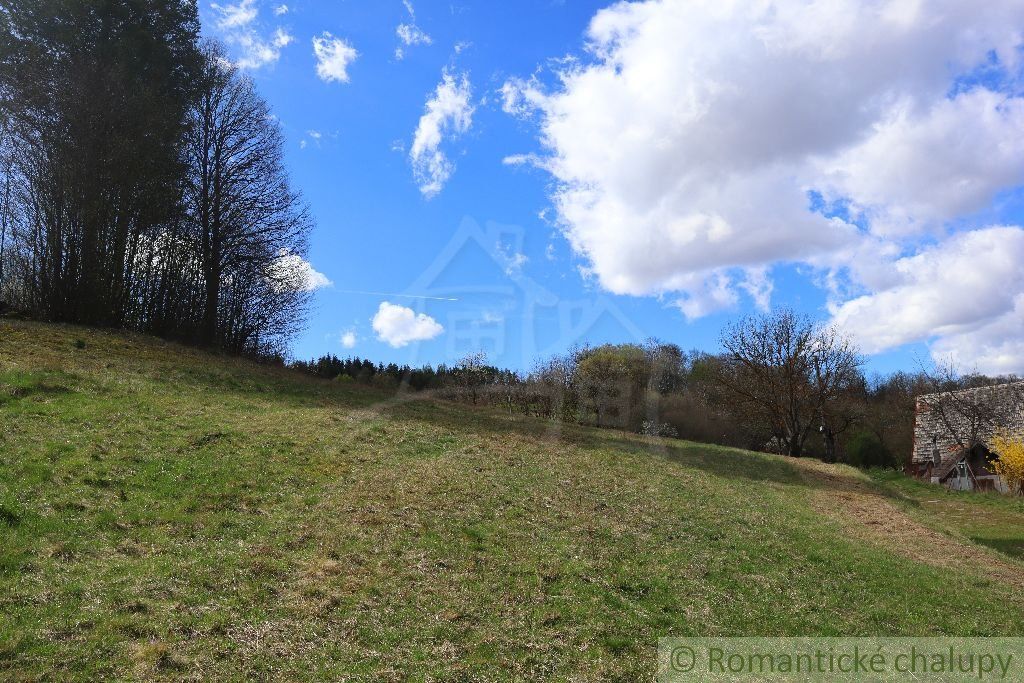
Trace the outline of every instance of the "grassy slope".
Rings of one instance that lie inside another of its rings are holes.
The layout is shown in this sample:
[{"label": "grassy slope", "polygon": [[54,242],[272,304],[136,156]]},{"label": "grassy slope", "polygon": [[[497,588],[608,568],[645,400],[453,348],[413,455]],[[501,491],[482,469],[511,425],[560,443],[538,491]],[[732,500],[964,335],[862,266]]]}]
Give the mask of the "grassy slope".
[{"label": "grassy slope", "polygon": [[889,471],[872,471],[872,477],[882,490],[898,497],[904,509],[931,521],[932,526],[954,537],[987,546],[1017,559],[1024,559],[1024,498],[975,493],[956,493]]},{"label": "grassy slope", "polygon": [[[771,456],[557,425],[421,400],[394,400],[361,387],[317,381],[148,339],[61,327],[0,321],[0,679],[34,679],[49,671],[61,679],[132,678],[198,679],[255,677],[449,680],[530,678],[635,680],[651,675],[658,635],[907,634],[1024,635],[1024,589],[987,571],[987,561],[1024,569],[1020,561],[977,547],[978,561],[956,571],[900,552],[898,544],[867,540],[827,505],[844,481],[857,481],[918,523],[934,524],[924,505],[937,494],[888,479],[876,484],[846,468],[833,468],[828,479],[807,476],[799,464]],[[1018,501],[994,504],[971,497],[956,500],[965,516],[996,520],[1005,538],[1024,538],[1024,510]],[[946,528],[961,544],[972,544],[970,529]]]}]

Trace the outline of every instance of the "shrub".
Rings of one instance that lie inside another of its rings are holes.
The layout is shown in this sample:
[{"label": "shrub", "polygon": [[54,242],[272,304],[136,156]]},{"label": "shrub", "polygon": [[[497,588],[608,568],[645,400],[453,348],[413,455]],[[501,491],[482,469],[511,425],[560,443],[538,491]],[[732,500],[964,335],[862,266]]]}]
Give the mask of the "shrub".
[{"label": "shrub", "polygon": [[661,397],[657,405],[657,423],[670,425],[674,428],[680,438],[693,441],[745,448],[759,448],[764,443],[764,439],[752,433],[742,424],[692,393],[685,391]]},{"label": "shrub", "polygon": [[866,469],[876,467],[894,468],[898,464],[896,459],[874,433],[866,431],[859,431],[852,436],[846,446],[848,463],[857,467]]},{"label": "shrub", "polygon": [[1004,432],[996,435],[993,441],[993,448],[999,457],[993,464],[996,471],[1003,479],[1011,491],[1019,494],[1024,493],[1024,436],[1015,436]]}]

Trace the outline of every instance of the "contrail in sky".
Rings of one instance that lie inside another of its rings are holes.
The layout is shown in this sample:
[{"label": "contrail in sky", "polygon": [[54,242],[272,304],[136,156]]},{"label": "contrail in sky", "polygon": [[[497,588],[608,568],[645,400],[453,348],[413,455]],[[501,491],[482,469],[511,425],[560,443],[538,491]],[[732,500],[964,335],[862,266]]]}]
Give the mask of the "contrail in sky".
[{"label": "contrail in sky", "polygon": [[354,294],[393,297],[400,298],[422,299],[455,302],[459,301],[459,298],[447,297],[441,297],[433,296],[378,292],[355,290],[339,290],[335,289],[334,291],[345,294]]}]

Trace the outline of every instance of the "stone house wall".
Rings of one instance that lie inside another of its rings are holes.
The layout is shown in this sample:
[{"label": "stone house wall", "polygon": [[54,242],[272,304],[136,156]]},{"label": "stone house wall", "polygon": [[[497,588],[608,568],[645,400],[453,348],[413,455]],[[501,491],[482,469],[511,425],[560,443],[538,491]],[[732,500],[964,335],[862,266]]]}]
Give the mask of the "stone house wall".
[{"label": "stone house wall", "polygon": [[[987,446],[997,428],[1024,434],[1024,404],[1020,401],[1024,395],[1024,381],[1015,383],[970,389],[954,392],[956,396],[991,407],[993,413],[999,416],[999,424],[987,425],[979,431],[980,441]],[[932,463],[937,449],[940,459],[957,450],[958,446],[934,408],[935,403],[949,397],[948,393],[921,395],[916,403],[913,463],[918,464]],[[947,420],[961,431],[969,431],[971,420],[968,416],[946,408]]]}]

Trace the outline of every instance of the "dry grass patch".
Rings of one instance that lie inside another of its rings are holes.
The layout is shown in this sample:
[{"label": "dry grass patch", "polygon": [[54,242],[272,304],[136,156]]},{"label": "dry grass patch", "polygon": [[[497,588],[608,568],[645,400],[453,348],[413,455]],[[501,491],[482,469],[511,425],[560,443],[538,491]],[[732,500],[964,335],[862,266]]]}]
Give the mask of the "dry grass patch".
[{"label": "dry grass patch", "polygon": [[[809,460],[801,460],[797,465],[804,476],[819,485],[814,497],[815,507],[843,525],[845,529],[857,537],[877,544],[914,560],[945,569],[950,569],[998,581],[1019,589],[1024,589],[1024,564],[1012,561],[987,548],[936,530],[913,517],[891,497],[872,484],[867,477],[848,468]],[[962,504],[957,506],[962,510],[968,505]],[[936,489],[935,494],[940,495],[942,490]],[[972,513],[976,515],[980,512],[975,508]]]}]

